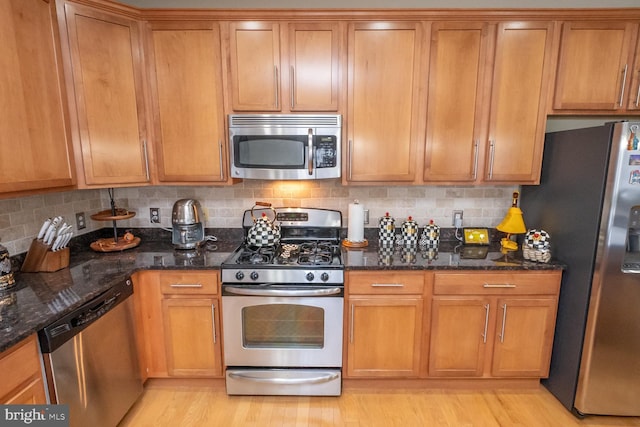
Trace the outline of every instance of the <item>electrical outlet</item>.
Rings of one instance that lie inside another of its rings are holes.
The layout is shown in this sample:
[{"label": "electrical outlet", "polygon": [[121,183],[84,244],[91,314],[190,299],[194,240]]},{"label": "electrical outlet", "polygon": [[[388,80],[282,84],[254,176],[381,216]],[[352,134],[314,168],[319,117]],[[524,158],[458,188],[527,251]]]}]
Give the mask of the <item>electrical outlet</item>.
[{"label": "electrical outlet", "polygon": [[159,208],[150,208],[150,222],[153,223],[160,223],[160,213]]},{"label": "electrical outlet", "polygon": [[454,210],[453,213],[452,225],[456,228],[461,228],[463,225],[463,210]]},{"label": "electrical outlet", "polygon": [[364,213],[364,217],[363,222],[365,225],[369,224],[369,211],[368,209],[364,209],[363,211]]},{"label": "electrical outlet", "polygon": [[75,214],[76,216],[76,226],[77,230],[80,230],[86,228],[86,220],[85,213],[83,212],[79,212]]}]

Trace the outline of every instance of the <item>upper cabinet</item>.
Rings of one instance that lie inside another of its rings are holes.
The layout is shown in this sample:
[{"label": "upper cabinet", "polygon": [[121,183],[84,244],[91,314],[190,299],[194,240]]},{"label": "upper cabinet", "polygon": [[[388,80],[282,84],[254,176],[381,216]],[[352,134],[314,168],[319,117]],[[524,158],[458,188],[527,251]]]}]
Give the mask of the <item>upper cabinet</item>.
[{"label": "upper cabinet", "polygon": [[55,6],[53,1],[33,0],[8,0],[0,3],[0,87],[2,94],[0,100],[0,193],[16,194],[23,192],[41,189],[70,187],[75,184],[75,175],[72,160],[70,132],[67,120],[67,111],[61,61],[59,55]]},{"label": "upper cabinet", "polygon": [[218,24],[213,22],[192,22],[188,21],[172,22],[159,21],[148,23],[147,40],[154,132],[154,144],[156,151],[158,182],[224,182],[227,178],[227,169],[224,118],[222,71],[220,32]]},{"label": "upper cabinet", "polygon": [[549,22],[452,23],[434,23],[432,27],[423,178],[425,182],[459,183],[463,182],[480,183],[484,182],[537,183],[539,178],[546,118],[546,96],[549,88],[553,49],[553,24]]},{"label": "upper cabinet", "polygon": [[342,34],[338,23],[291,23],[257,22],[229,22],[229,39],[231,106],[232,111],[299,112],[338,111],[340,68]]},{"label": "upper cabinet", "polygon": [[379,23],[350,23],[348,33],[348,96],[346,168],[343,181],[347,183],[412,183],[415,179],[416,148],[421,142],[420,104],[421,90],[426,80],[422,72],[423,24],[419,22],[383,22]]},{"label": "upper cabinet", "polygon": [[538,21],[534,22],[506,22],[498,24],[497,31],[491,90],[489,123],[487,145],[485,149],[484,182],[498,183],[502,182],[535,184],[539,182],[546,123],[546,94],[548,93],[553,60],[553,30],[554,26],[553,22]]},{"label": "upper cabinet", "polygon": [[464,22],[466,23],[433,23],[431,33],[431,40],[426,140],[424,163],[424,180],[438,182],[472,182],[481,177],[482,164],[479,152],[485,145],[488,104],[484,98],[492,62],[489,56],[489,49],[492,45],[490,37],[490,27],[488,23]]},{"label": "upper cabinet", "polygon": [[640,109],[640,56],[636,54],[637,49],[638,26],[637,22],[623,22],[609,21],[593,22],[567,21],[562,24],[560,50],[552,112],[557,113],[571,112],[576,113],[621,113]]},{"label": "upper cabinet", "polygon": [[76,165],[82,178],[78,186],[137,185],[150,182],[143,80],[143,72],[140,41],[139,24],[136,20],[68,2],[59,4],[66,19],[70,67],[67,67],[74,85],[69,97],[72,109],[76,114]]}]

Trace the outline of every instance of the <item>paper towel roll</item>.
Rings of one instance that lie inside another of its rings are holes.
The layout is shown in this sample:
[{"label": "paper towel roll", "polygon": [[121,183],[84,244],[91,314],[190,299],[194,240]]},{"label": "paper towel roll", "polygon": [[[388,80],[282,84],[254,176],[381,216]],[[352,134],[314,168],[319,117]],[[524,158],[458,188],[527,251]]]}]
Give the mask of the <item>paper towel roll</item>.
[{"label": "paper towel roll", "polygon": [[364,207],[357,202],[349,204],[348,217],[348,234],[347,239],[351,242],[364,242]]}]

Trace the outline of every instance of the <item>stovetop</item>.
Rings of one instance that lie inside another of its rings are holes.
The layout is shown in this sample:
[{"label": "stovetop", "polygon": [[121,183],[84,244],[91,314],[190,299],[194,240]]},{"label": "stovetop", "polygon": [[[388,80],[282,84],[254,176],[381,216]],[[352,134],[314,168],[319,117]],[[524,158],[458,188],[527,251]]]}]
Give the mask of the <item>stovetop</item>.
[{"label": "stovetop", "polygon": [[223,264],[234,264],[238,266],[249,268],[256,267],[276,267],[280,266],[305,267],[342,266],[340,245],[336,243],[321,241],[310,241],[312,242],[290,243],[285,243],[272,247],[255,247],[244,245],[237,249],[235,253]]}]

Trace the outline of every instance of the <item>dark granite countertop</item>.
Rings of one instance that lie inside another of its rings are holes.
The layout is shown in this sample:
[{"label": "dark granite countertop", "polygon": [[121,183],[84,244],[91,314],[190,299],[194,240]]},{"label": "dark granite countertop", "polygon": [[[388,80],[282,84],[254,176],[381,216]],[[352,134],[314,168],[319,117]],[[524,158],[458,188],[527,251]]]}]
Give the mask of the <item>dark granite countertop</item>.
[{"label": "dark granite countertop", "polygon": [[[0,292],[0,352],[6,349],[58,319],[119,282],[128,279],[134,272],[147,269],[219,269],[221,264],[242,241],[242,235],[241,230],[221,235],[217,234],[220,241],[208,244],[198,251],[183,251],[174,249],[167,236],[144,236],[140,246],[122,252],[106,253],[96,253],[89,249],[88,244],[95,235],[77,240],[71,248],[71,261],[69,267],[53,273],[15,273],[16,286],[10,290]],[[553,260],[547,264],[524,261],[519,251],[514,258],[506,259],[495,245],[488,247],[487,255],[482,259],[468,259],[468,255],[478,255],[477,249],[467,250],[453,242],[441,242],[438,252],[399,248],[394,249],[380,248],[374,243],[364,248],[342,250],[346,270],[387,270],[402,269],[423,270],[434,269],[499,270],[534,270],[563,269],[564,265]]]}]

